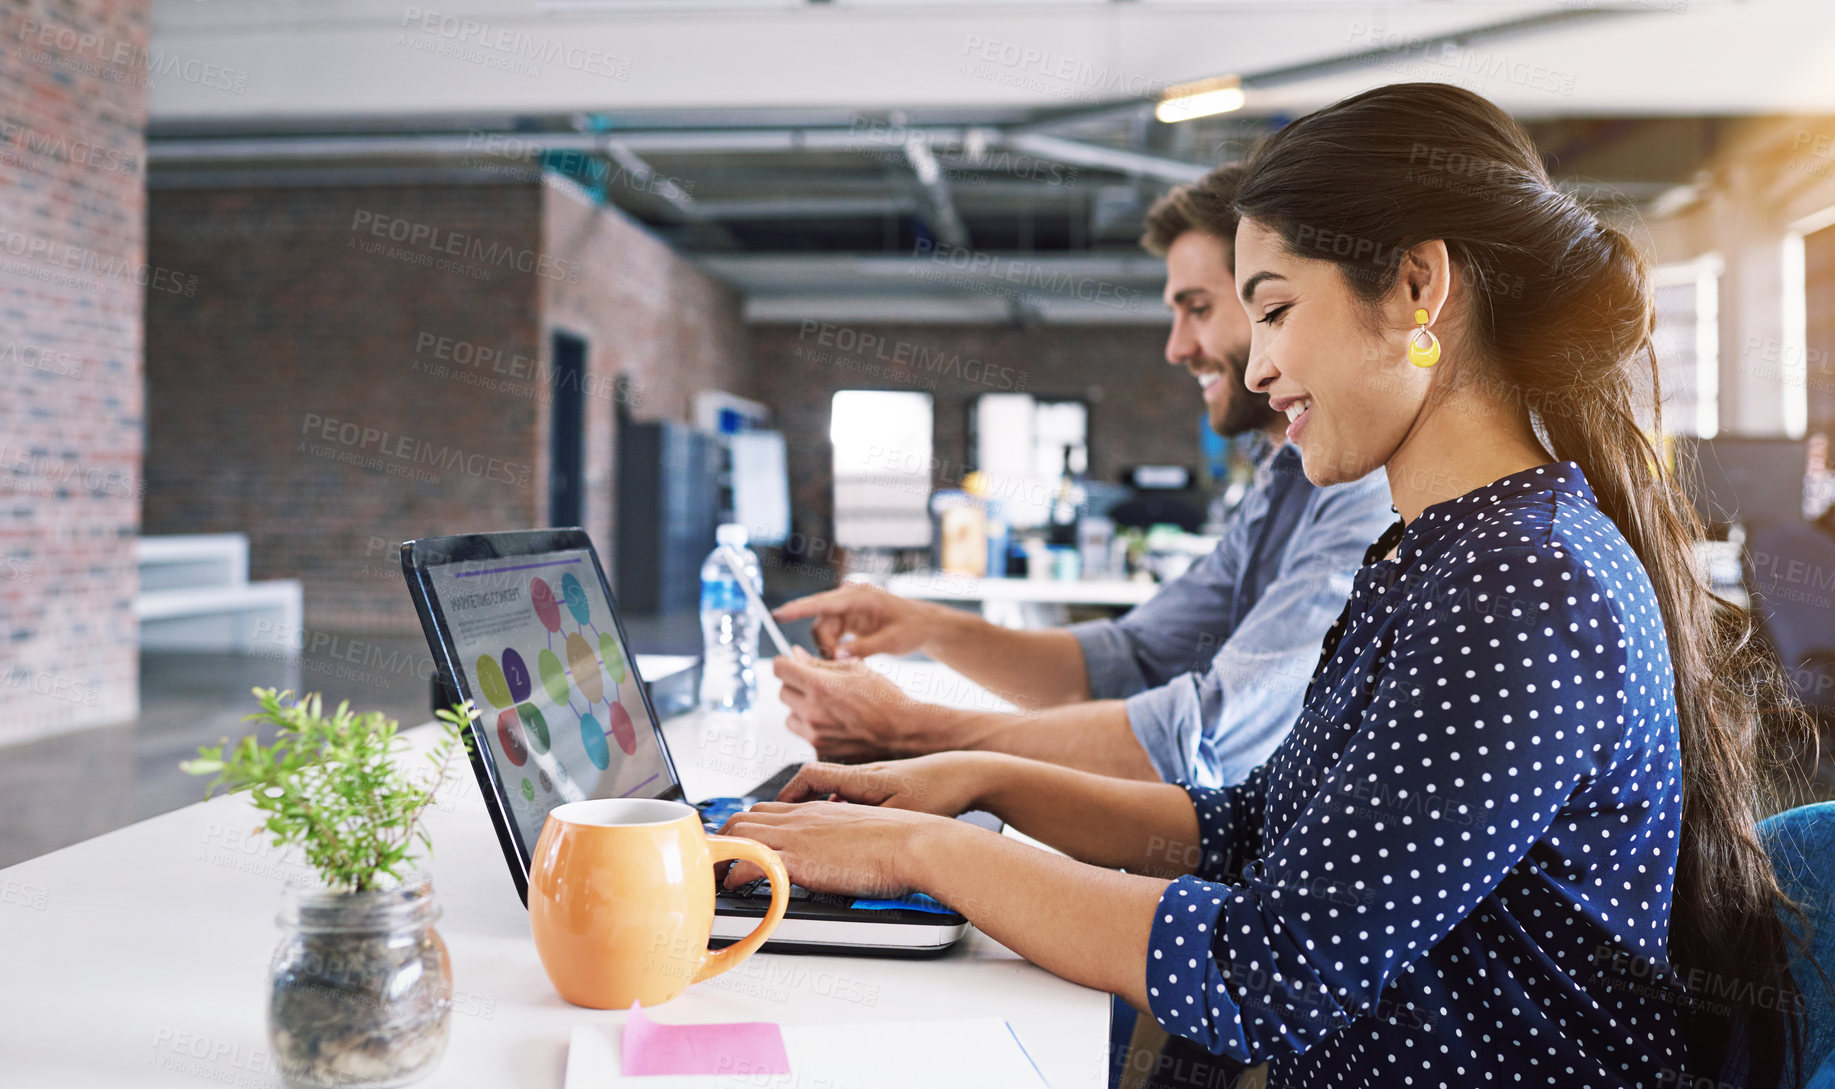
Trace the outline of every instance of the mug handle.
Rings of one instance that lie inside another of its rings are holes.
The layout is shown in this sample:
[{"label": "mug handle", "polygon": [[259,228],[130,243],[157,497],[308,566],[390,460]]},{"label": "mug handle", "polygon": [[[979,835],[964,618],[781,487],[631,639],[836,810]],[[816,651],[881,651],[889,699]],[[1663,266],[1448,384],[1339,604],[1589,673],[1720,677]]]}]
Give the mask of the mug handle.
[{"label": "mug handle", "polygon": [[741,837],[709,834],[707,838],[713,862],[740,860],[752,862],[765,870],[770,882],[771,900],[764,919],[744,938],[720,950],[707,950],[692,982],[701,982],[737,966],[755,952],[772,935],[787,910],[789,879],[777,852],[757,841]]}]

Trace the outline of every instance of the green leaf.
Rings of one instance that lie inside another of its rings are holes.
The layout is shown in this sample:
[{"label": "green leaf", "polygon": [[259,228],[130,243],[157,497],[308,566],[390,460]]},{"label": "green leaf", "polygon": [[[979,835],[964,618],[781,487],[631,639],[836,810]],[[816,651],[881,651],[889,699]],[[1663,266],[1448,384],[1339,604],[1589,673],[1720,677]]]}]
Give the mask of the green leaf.
[{"label": "green leaf", "polygon": [[445,777],[450,759],[457,748],[472,749],[466,728],[476,715],[469,703],[437,713],[443,729],[428,755],[440,773],[425,783],[394,758],[409,743],[398,735],[398,723],[379,712],[354,713],[346,700],[327,718],[317,692],[296,699],[290,690],[252,689],[259,710],[244,720],[279,728],[274,742],[263,747],[254,736],[199,749],[197,758],[180,763],[189,774],[217,774],[205,792],[220,786],[232,791],[248,790],[251,804],[268,816],[261,827],[279,846],[298,846],[327,888],[358,890],[374,889],[385,876],[398,881],[416,843],[431,851],[431,837],[418,820]]}]

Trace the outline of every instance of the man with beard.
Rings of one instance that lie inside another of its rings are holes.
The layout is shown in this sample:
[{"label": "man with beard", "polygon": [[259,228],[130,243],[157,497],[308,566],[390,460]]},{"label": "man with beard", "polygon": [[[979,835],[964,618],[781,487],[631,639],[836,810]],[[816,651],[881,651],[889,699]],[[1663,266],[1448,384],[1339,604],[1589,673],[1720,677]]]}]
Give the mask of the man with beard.
[{"label": "man with beard", "polygon": [[[1234,292],[1233,245],[1238,218],[1232,207],[1241,169],[1232,165],[1170,192],[1150,209],[1142,245],[1167,261],[1165,298],[1174,315],[1165,358],[1197,379],[1212,427],[1222,436],[1254,435],[1255,478],[1216,549],[1123,618],[1049,630],[1017,631],[998,627],[964,611],[856,584],[790,602],[775,612],[782,621],[815,617],[814,635],[830,662],[802,653],[773,660],[792,730],[812,742],[823,759],[855,761],[960,749],[995,750],[1111,775],[1221,786],[1238,782],[1268,757],[1293,726],[1328,627],[1341,611],[1366,549],[1395,519],[1383,473],[1321,490],[1305,479],[1297,450],[1285,442],[1286,419],[1244,385],[1251,325]],[[860,661],[871,653],[926,653],[1025,710],[1019,714],[949,708],[912,699]]]}]

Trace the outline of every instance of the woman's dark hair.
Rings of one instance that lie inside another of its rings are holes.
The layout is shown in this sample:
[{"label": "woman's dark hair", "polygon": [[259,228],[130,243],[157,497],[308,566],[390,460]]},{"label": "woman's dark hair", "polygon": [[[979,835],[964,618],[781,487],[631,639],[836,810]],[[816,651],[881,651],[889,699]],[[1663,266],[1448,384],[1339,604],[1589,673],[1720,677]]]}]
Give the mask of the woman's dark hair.
[{"label": "woman's dark hair", "polygon": [[1271,135],[1252,155],[1235,204],[1242,216],[1276,232],[1290,254],[1337,263],[1357,298],[1372,308],[1395,284],[1402,256],[1416,244],[1443,239],[1467,306],[1451,312],[1450,360],[1475,360],[1455,382],[1488,382],[1495,393],[1520,399],[1558,459],[1575,461],[1645,567],[1660,603],[1674,672],[1682,767],[1682,823],[1670,925],[1670,959],[1681,972],[1710,980],[1711,994],[1685,1004],[1693,1073],[1718,1077],[1731,1051],[1749,1055],[1748,1085],[1777,1086],[1787,1054],[1801,1056],[1800,995],[1790,973],[1791,936],[1778,912],[1798,912],[1780,887],[1757,833],[1756,820],[1774,804],[1774,775],[1814,739],[1784,691],[1776,664],[1756,645],[1745,613],[1710,591],[1694,565],[1693,542],[1703,535],[1693,508],[1638,421],[1644,409],[1661,432],[1661,392],[1653,343],[1654,309],[1648,262],[1627,237],[1552,185],[1537,148],[1521,127],[1485,98],[1448,84],[1410,83],[1381,87],[1338,102]]}]

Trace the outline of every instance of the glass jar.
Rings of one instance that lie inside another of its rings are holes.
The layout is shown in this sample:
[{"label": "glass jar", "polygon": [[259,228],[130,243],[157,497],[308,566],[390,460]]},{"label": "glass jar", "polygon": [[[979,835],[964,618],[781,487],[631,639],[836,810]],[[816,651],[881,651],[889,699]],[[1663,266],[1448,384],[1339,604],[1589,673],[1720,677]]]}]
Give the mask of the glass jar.
[{"label": "glass jar", "polygon": [[356,893],[292,886],[279,922],[286,933],[275,952],[270,972],[269,1039],[276,1064],[289,1085],[305,1087],[364,1087],[376,1089],[408,1085],[429,1075],[440,1063],[449,1039],[452,996],[451,969],[446,947],[432,925],[439,915],[428,876],[417,873],[399,887]]}]

